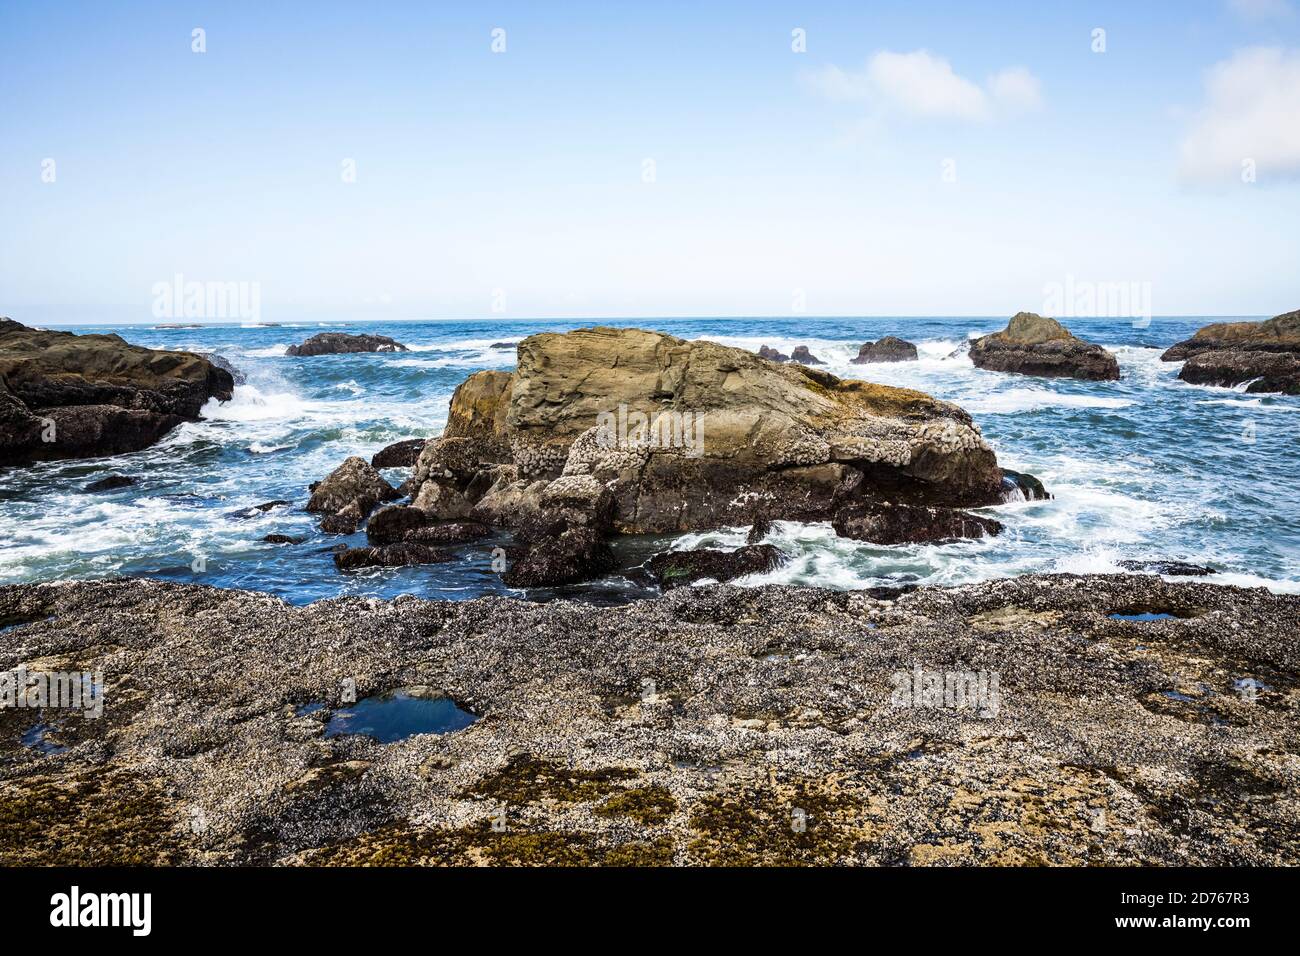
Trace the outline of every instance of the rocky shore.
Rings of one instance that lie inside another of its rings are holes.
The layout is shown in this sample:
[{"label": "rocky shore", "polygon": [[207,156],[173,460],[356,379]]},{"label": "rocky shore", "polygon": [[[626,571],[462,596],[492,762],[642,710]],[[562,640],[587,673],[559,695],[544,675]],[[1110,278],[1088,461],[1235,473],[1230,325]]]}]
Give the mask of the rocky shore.
[{"label": "rocky shore", "polygon": [[[1300,656],[1295,637],[1300,597],[1147,576],[1047,575],[890,595],[791,588],[688,587],[621,609],[491,598],[459,602],[342,598],[296,608],[264,594],[137,580],[0,587],[0,668],[102,672],[103,714],[0,709],[0,856],[5,864],[887,864],[1295,864],[1300,862]],[[353,689],[358,700],[396,690],[450,699],[479,719],[463,729],[384,742],[330,730]],[[947,693],[952,673],[969,677],[967,697]]]}]

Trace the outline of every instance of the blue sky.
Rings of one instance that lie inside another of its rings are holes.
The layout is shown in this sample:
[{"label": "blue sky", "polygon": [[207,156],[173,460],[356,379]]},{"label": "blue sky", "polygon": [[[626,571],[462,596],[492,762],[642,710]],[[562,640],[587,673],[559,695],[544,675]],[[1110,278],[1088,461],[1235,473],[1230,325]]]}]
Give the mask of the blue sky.
[{"label": "blue sky", "polygon": [[[263,319],[381,318],[545,317],[735,315],[998,315],[1039,308],[1049,282],[1145,282],[1156,314],[1272,314],[1300,307],[1300,17],[1288,0],[1191,0],[1143,3],[683,3],[679,4],[113,3],[3,0],[0,20],[0,314],[36,321],[149,321],[155,285],[178,274],[193,282],[258,282]],[[205,30],[206,53],[192,52],[192,30]],[[505,29],[505,52],[491,51],[493,29]],[[794,29],[806,31],[806,53],[791,49]],[[1105,29],[1105,53],[1094,52],[1093,29]],[[1242,182],[1241,161],[1254,162],[1255,181]]]}]

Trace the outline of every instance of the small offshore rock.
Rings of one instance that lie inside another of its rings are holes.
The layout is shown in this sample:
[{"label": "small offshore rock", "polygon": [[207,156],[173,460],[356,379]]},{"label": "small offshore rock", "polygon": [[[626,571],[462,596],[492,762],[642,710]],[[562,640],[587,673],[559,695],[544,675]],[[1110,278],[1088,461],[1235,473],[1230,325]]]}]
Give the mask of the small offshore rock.
[{"label": "small offshore rock", "polygon": [[120,489],[137,485],[140,480],[134,476],[111,475],[86,485],[82,491],[89,493],[96,493]]},{"label": "small offshore rock", "polygon": [[335,332],[326,332],[315,334],[299,345],[289,346],[285,354],[289,356],[306,357],[334,354],[369,353],[382,352],[403,352],[408,351],[406,346],[389,337],[376,335]]},{"label": "small offshore rock", "polygon": [[982,369],[1046,377],[1060,377],[1099,381],[1118,380],[1120,376],[1118,362],[1114,355],[1100,346],[1077,338],[1054,319],[1022,311],[1013,317],[1005,330],[978,338],[971,344],[969,353],[974,366]]},{"label": "small offshore rock", "polygon": [[806,365],[821,365],[825,363],[810,353],[809,348],[805,345],[801,345],[796,347],[790,357],[791,361]]},{"label": "small offshore rock", "polygon": [[875,342],[867,342],[862,345],[857,356],[851,360],[851,364],[864,364],[884,362],[914,361],[918,359],[918,352],[914,343],[892,336],[886,336]]}]

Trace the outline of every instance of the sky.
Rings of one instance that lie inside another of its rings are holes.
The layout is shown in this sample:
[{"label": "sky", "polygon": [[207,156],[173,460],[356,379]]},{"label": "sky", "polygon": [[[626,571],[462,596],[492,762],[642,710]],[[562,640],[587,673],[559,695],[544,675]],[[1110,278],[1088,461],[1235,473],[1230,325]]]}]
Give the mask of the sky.
[{"label": "sky", "polygon": [[1003,315],[1042,308],[1048,289],[1119,283],[1144,290],[1156,315],[1269,315],[1300,308],[1300,0],[1168,0],[1164,2],[432,3],[89,2],[0,0],[0,315],[47,323],[157,321],[164,285],[255,289],[261,320],[844,315]]}]

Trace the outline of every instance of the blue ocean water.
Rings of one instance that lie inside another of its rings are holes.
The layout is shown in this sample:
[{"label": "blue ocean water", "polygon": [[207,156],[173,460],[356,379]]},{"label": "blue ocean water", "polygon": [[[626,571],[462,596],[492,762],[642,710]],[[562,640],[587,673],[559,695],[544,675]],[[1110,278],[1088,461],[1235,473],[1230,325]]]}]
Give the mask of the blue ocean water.
[{"label": "blue ocean water", "polygon": [[[608,320],[752,349],[767,344],[787,353],[804,343],[836,374],[918,389],[960,405],[974,416],[1004,466],[1037,474],[1056,497],[1051,501],[1012,503],[988,510],[1008,527],[1001,537],[944,545],[875,546],[836,537],[828,524],[777,523],[770,540],[791,556],[787,565],[743,583],[798,583],[845,588],[904,583],[960,583],[1038,571],[1115,571],[1122,560],[1170,559],[1210,565],[1224,572],[1214,580],[1300,592],[1299,399],[1188,385],[1176,379],[1179,363],[1160,363],[1159,352],[1215,318],[1157,318],[1143,329],[1126,319],[1072,319],[1071,330],[1116,352],[1123,378],[1110,384],[1047,380],[976,370],[961,349],[968,338],[1005,327],[1006,318],[801,318]],[[115,331],[137,345],[221,353],[248,377],[229,404],[208,403],[204,421],[183,425],[151,449],[107,459],[48,463],[0,471],[0,520],[7,532],[0,553],[0,583],[130,574],[268,591],[296,603],[343,595],[467,597],[507,592],[490,566],[495,539],[464,545],[454,563],[340,574],[328,551],[339,539],[318,534],[315,519],[303,511],[308,487],[352,454],[366,457],[398,439],[440,435],[453,388],[475,369],[513,367],[514,349],[491,347],[541,331],[561,331],[597,322],[493,321],[210,326],[189,329],[73,327],[73,331]],[[412,349],[404,353],[287,358],[285,348],[325,329],[391,335]],[[634,566],[659,547],[743,544],[744,528],[668,539],[627,539],[617,547],[624,566]],[[851,365],[861,342],[888,334],[917,342],[921,361],[890,365]],[[561,594],[616,602],[644,593],[618,575]],[[138,486],[88,495],[83,486],[110,473],[137,476]],[[302,544],[274,545],[261,541],[269,532],[304,537]],[[264,512],[247,510],[277,498],[291,503]],[[343,540],[363,545],[364,532]]]}]

